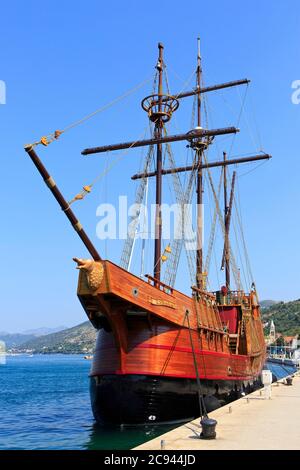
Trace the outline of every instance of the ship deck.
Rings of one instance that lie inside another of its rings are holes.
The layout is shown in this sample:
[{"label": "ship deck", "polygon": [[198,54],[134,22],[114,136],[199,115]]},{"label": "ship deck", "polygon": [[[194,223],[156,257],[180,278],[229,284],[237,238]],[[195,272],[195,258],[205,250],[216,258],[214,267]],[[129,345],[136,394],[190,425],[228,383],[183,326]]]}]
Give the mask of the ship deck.
[{"label": "ship deck", "polygon": [[215,440],[203,440],[196,437],[202,431],[198,419],[192,421],[135,448],[135,450],[161,450],[161,440],[164,440],[166,450],[190,450],[194,451],[207,450],[300,450],[300,409],[299,405],[300,395],[300,375],[299,371],[294,377],[292,386],[285,385],[283,381],[272,384],[272,399],[265,399],[263,390],[255,392],[244,397],[209,414],[210,418],[216,419],[218,423],[216,428],[217,436]]}]

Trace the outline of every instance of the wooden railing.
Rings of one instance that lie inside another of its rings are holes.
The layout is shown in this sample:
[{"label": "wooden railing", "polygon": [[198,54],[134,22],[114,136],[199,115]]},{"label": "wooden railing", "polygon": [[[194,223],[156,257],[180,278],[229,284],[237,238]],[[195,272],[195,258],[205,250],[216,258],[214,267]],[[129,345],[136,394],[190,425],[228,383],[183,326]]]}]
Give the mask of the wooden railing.
[{"label": "wooden railing", "polygon": [[228,293],[223,295],[222,291],[215,291],[214,293],[217,303],[223,305],[242,305],[250,307],[251,305],[251,298],[250,294],[247,293],[247,294],[243,291],[228,291]]},{"label": "wooden railing", "polygon": [[158,288],[162,291],[168,294],[173,294],[173,288],[169,286],[161,281],[152,276],[147,274],[147,275],[144,276],[148,279],[148,283]]}]

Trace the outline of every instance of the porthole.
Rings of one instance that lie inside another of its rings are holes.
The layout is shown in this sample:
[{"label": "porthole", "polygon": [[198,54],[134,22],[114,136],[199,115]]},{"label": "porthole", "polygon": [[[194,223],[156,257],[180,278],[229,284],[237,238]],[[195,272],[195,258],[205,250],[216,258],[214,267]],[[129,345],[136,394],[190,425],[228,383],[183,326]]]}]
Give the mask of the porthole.
[{"label": "porthole", "polygon": [[133,288],[132,291],[133,296],[136,297],[137,297],[139,292],[138,289],[139,288]]}]

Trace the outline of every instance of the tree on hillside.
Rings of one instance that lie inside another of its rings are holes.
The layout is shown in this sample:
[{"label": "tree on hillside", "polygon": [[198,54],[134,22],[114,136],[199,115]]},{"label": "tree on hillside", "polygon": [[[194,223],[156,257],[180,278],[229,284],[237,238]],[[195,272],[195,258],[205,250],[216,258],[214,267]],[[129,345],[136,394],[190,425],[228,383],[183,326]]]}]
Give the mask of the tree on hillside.
[{"label": "tree on hillside", "polygon": [[275,344],[277,346],[284,346],[285,344],[284,338],[282,335],[280,336],[276,339]]}]

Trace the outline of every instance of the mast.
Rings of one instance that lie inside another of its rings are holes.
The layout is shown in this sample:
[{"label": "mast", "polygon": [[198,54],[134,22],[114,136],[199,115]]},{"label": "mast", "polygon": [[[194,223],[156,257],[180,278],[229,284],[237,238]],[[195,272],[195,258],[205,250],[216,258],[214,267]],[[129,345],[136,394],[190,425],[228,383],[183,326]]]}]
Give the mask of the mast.
[{"label": "mast", "polygon": [[[227,222],[227,227],[228,235],[230,230],[231,216],[233,203],[234,195],[235,180],[236,176],[236,171],[234,171],[232,176],[231,187],[229,203],[228,210],[226,218]],[[222,260],[221,269],[224,270],[225,264],[225,242],[224,245]],[[228,160],[226,160],[226,163],[228,163]],[[230,256],[230,252],[229,250],[229,254]],[[229,235],[228,238],[229,240]]]},{"label": "mast", "polygon": [[225,258],[225,278],[226,286],[229,291],[230,288],[230,264],[229,241],[229,226],[228,211],[229,209],[227,197],[227,171],[226,160],[227,156],[226,152],[223,152],[224,165],[223,169],[224,173],[224,214],[225,236],[224,244]]},{"label": "mast", "polygon": [[[196,264],[196,284],[199,289],[203,290],[203,246],[202,248],[203,232],[202,207],[203,201],[203,178],[201,164],[202,166],[202,157],[203,147],[199,146],[201,147],[196,148],[198,166],[197,175],[197,241]],[[201,66],[200,43],[200,38],[198,38],[197,71],[197,88],[201,89],[200,88],[201,84],[201,72],[202,74]],[[197,96],[197,129],[201,130],[201,95],[200,92]]]},{"label": "mast", "polygon": [[[142,249],[141,268],[140,277],[142,277],[145,273],[145,237],[143,237],[142,240]],[[148,205],[148,191],[149,181],[147,178],[146,182],[145,195],[145,207],[149,206]],[[143,224],[143,232],[145,231],[146,223],[146,214],[144,211]]]},{"label": "mast", "polygon": [[[160,281],[161,269],[161,248],[162,226],[161,213],[162,191],[162,143],[158,142],[157,145],[157,156],[156,179],[156,203],[155,226],[155,235],[154,258],[154,278]],[[163,123],[161,114],[162,108],[162,96],[163,92],[162,90],[163,68],[163,47],[162,43],[158,43],[159,52],[159,56],[156,68],[159,72],[158,91],[158,97],[159,101],[158,106],[158,115],[155,124],[155,139],[162,139],[162,131]]]}]

